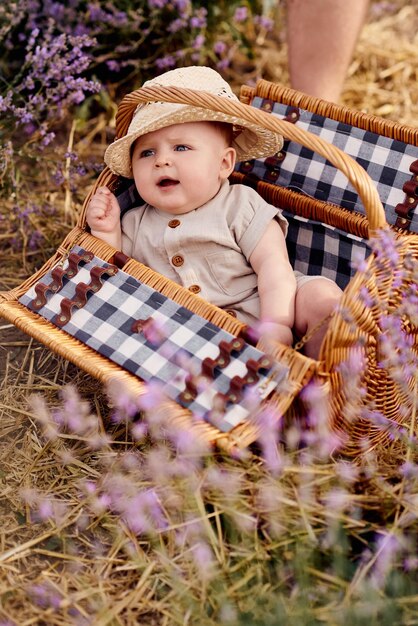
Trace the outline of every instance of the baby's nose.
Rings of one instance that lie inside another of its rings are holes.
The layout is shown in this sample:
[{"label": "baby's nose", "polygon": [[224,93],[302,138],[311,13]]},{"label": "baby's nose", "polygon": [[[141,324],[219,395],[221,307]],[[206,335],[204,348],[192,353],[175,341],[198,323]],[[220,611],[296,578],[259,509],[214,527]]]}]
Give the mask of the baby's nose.
[{"label": "baby's nose", "polygon": [[155,163],[156,167],[162,167],[166,166],[171,165],[171,160],[169,156],[167,155],[159,155],[156,159]]}]

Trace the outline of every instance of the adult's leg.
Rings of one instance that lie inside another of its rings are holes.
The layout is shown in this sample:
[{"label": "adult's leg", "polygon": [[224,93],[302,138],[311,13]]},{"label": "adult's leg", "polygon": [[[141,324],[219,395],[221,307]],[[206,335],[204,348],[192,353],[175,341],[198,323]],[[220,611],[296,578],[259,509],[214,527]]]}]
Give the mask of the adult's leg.
[{"label": "adult's leg", "polygon": [[359,33],[364,22],[370,0],[287,0],[287,27],[288,61],[291,87],[302,92],[333,102],[338,102]]},{"label": "adult's leg", "polygon": [[329,320],[325,320],[337,307],[342,295],[342,290],[333,282],[324,278],[319,277],[314,279],[303,282],[297,290],[295,304],[295,320],[294,329],[297,336],[301,338],[315,329],[319,324],[319,327],[305,344],[303,350],[306,355],[317,360],[322,341],[328,327]]}]

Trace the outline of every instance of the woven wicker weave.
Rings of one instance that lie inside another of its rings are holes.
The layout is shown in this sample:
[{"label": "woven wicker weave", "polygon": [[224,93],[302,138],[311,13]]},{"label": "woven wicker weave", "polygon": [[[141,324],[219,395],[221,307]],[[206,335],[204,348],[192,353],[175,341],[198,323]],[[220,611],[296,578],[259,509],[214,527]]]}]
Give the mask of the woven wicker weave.
[{"label": "woven wicker weave", "polygon": [[[365,436],[369,447],[377,444],[387,436],[364,420],[348,419],[349,399],[345,395],[338,366],[356,352],[360,340],[366,361],[363,380],[368,395],[372,397],[378,411],[399,423],[407,418],[400,408],[406,402],[400,390],[383,368],[378,368],[377,339],[380,332],[378,314],[367,310],[358,301],[357,295],[363,284],[378,293],[383,308],[390,310],[399,303],[399,289],[395,291],[382,270],[377,268],[373,255],[369,260],[367,274],[356,274],[346,289],[343,297],[342,310],[349,311],[357,326],[355,330],[339,312],[333,318],[322,345],[319,361],[314,361],[290,348],[278,346],[275,355],[290,366],[289,392],[273,398],[279,412],[283,413],[289,409],[298,393],[314,375],[320,382],[328,384],[331,427],[344,435],[346,453],[355,454],[364,449]],[[326,158],[348,178],[362,199],[367,218],[352,215],[345,211],[338,218],[340,228],[350,221],[350,232],[355,231],[357,221],[362,232],[367,225],[370,235],[378,230],[388,228],[384,211],[377,192],[364,170],[354,161],[337,148],[317,137],[271,115],[244,104],[194,91],[155,87],[137,90],[125,97],[119,108],[116,130],[118,138],[125,134],[134,111],[139,103],[154,100],[190,104],[224,112],[261,125],[309,148]],[[130,389],[139,394],[144,393],[144,383],[18,303],[17,299],[58,262],[64,259],[70,248],[77,243],[108,262],[116,251],[111,247],[91,236],[86,230],[85,210],[91,196],[98,186],[105,185],[114,190],[118,183],[118,177],[105,168],[86,200],[77,224],[43,268],[14,290],[0,294],[0,314],[22,330],[103,382],[116,378],[122,379]],[[183,288],[135,261],[130,260],[123,270],[233,334],[238,335],[245,326],[226,313]],[[205,423],[194,423],[194,427],[207,439],[228,450],[247,445],[256,439],[258,432],[256,424],[242,424],[226,434]],[[179,423],[191,424],[191,417],[188,411],[169,400],[163,410]],[[418,255],[418,236],[399,234],[403,253]],[[407,327],[417,342],[416,329],[406,322]]]},{"label": "woven wicker weave", "polygon": [[[346,288],[342,305],[344,315],[338,314],[333,318],[322,346],[319,369],[328,378],[330,385],[329,414],[331,425],[339,434],[346,437],[345,452],[354,455],[375,445],[386,443],[390,435],[387,430],[367,419],[359,417],[359,407],[351,404],[350,394],[339,371],[340,365],[350,358],[360,358],[361,351],[365,360],[362,385],[366,393],[362,403],[398,425],[403,425],[409,429],[414,420],[418,395],[416,375],[396,380],[396,375],[380,365],[379,337],[381,333],[381,314],[392,315],[401,303],[403,295],[415,287],[417,282],[418,234],[407,230],[406,220],[397,219],[398,226],[389,228],[397,238],[399,246],[398,271],[404,269],[403,283],[395,287],[393,272],[388,265],[381,267],[374,257],[370,258],[366,272],[356,274]],[[260,80],[254,88],[243,86],[240,95],[241,101],[249,105],[257,97],[270,104],[277,102],[306,111],[401,142],[418,147],[418,128],[414,128],[319,99],[268,81]],[[356,236],[367,237],[372,228],[371,214],[365,204],[368,221],[363,215],[273,184],[260,181],[257,185],[258,192],[269,202],[305,219],[323,222]],[[418,352],[418,329],[408,317],[403,317],[403,329],[411,343],[415,357]],[[362,289],[368,288],[380,305],[371,309],[362,305],[358,295]],[[409,198],[412,211],[416,205],[416,191]],[[237,182],[245,182],[243,175],[235,175]],[[413,259],[413,267],[404,260]],[[411,175],[416,184],[418,177]],[[357,329],[353,333],[353,322]]]}]

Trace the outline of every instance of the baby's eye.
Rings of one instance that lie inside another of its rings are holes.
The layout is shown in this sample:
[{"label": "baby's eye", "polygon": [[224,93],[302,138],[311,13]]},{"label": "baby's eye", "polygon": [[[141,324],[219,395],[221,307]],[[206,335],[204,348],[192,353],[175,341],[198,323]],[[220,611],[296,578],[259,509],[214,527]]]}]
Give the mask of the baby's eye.
[{"label": "baby's eye", "polygon": [[148,157],[153,155],[154,154],[154,150],[150,149],[147,149],[140,152],[140,158]]},{"label": "baby's eye", "polygon": [[190,149],[188,146],[181,144],[176,146],[175,147],[175,151],[186,151]]}]

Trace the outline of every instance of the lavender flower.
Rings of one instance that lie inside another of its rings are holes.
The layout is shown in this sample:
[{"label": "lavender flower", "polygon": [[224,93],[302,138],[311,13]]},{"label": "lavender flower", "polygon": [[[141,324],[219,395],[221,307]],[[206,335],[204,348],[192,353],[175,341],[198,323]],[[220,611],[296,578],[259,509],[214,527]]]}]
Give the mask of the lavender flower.
[{"label": "lavender flower", "polygon": [[382,588],[386,581],[386,579],[396,560],[401,549],[401,543],[397,536],[392,533],[379,535],[376,545],[376,554],[375,563],[371,575],[371,581],[373,586],[377,588]]},{"label": "lavender flower", "polygon": [[57,526],[61,525],[68,511],[68,506],[66,502],[57,499],[54,495],[44,494],[32,488],[23,488],[20,492],[20,496],[25,503],[31,510],[31,517],[33,521],[38,522],[49,521],[54,522]]},{"label": "lavender flower", "polygon": [[128,25],[129,21],[129,17],[125,11],[119,11],[111,5],[107,5],[105,9],[97,3],[89,2],[87,8],[90,20],[99,24],[110,24],[116,28]]},{"label": "lavender flower", "polygon": [[210,581],[216,574],[215,559],[214,561],[213,553],[209,545],[205,542],[201,540],[191,547],[193,559],[198,571],[200,580],[205,581]]},{"label": "lavender flower", "polygon": [[213,47],[214,53],[221,56],[222,55],[227,51],[227,46],[225,42],[220,40],[216,41]]},{"label": "lavender flower", "polygon": [[32,31],[26,46],[23,76],[17,75],[5,97],[1,95],[0,106],[3,113],[13,116],[17,125],[26,125],[26,132],[29,128],[28,123],[37,121],[40,127],[43,146],[47,145],[55,136],[41,123],[46,120],[51,120],[56,116],[62,116],[63,109],[83,101],[87,93],[97,92],[101,87],[98,82],[79,77],[90,65],[90,59],[83,50],[96,44],[94,40],[86,36],[74,36],[63,34],[56,36],[49,30],[42,34],[37,28]]},{"label": "lavender flower", "polygon": [[161,70],[165,70],[174,67],[176,62],[174,56],[172,55],[168,55],[166,56],[156,60],[156,64],[157,68]]},{"label": "lavender flower", "polygon": [[381,315],[380,322],[382,333],[379,337],[379,341],[382,355],[381,365],[389,369],[392,377],[401,385],[407,389],[409,380],[415,380],[418,369],[418,356],[415,349],[415,340],[413,334],[406,332],[405,325],[402,319],[398,318],[397,311],[393,314]]},{"label": "lavender flower", "polygon": [[266,405],[256,416],[255,420],[259,430],[258,441],[261,447],[263,458],[267,467],[272,475],[279,475],[282,469],[282,462],[278,447],[278,442],[279,416],[273,408]]},{"label": "lavender flower", "polygon": [[237,7],[234,14],[233,19],[234,21],[238,23],[243,22],[247,19],[248,15],[248,11],[247,7],[243,6],[241,7]]},{"label": "lavender flower", "polygon": [[192,43],[192,47],[195,49],[200,50],[204,44],[205,42],[205,37],[203,34],[199,34]]},{"label": "lavender flower", "polygon": [[178,32],[185,28],[187,25],[187,20],[183,18],[178,18],[171,22],[171,24],[167,27],[168,32],[173,33],[173,34]]},{"label": "lavender flower", "polygon": [[198,29],[196,28],[202,29],[206,27],[207,23],[207,10],[204,8],[200,8],[200,9],[196,11],[194,15],[190,18],[189,23],[190,27],[193,29]]},{"label": "lavender flower", "polygon": [[148,4],[149,8],[154,9],[161,9],[165,7],[168,4],[169,0],[148,0]]},{"label": "lavender flower", "polygon": [[130,421],[136,416],[139,410],[139,401],[135,394],[129,391],[122,382],[115,378],[109,381],[107,385],[107,393],[114,410],[112,418],[115,423]]},{"label": "lavender flower", "polygon": [[341,440],[333,431],[330,426],[329,420],[328,391],[325,386],[311,381],[303,390],[301,395],[308,408],[308,414],[306,420],[306,427],[302,434],[302,440],[321,458],[326,458],[333,452],[341,446]]},{"label": "lavender flower", "polygon": [[262,15],[255,15],[253,19],[255,25],[256,25],[261,29],[267,32],[271,32],[273,29],[274,25],[274,21],[270,18],[266,16]]},{"label": "lavender flower", "polygon": [[180,14],[185,14],[191,11],[191,0],[173,0],[173,4],[177,9]]},{"label": "lavender flower", "polygon": [[28,589],[28,594],[31,599],[37,604],[41,607],[46,608],[58,609],[61,605],[62,600],[62,596],[60,592],[50,583],[45,583],[43,584],[37,584],[31,585]]}]

